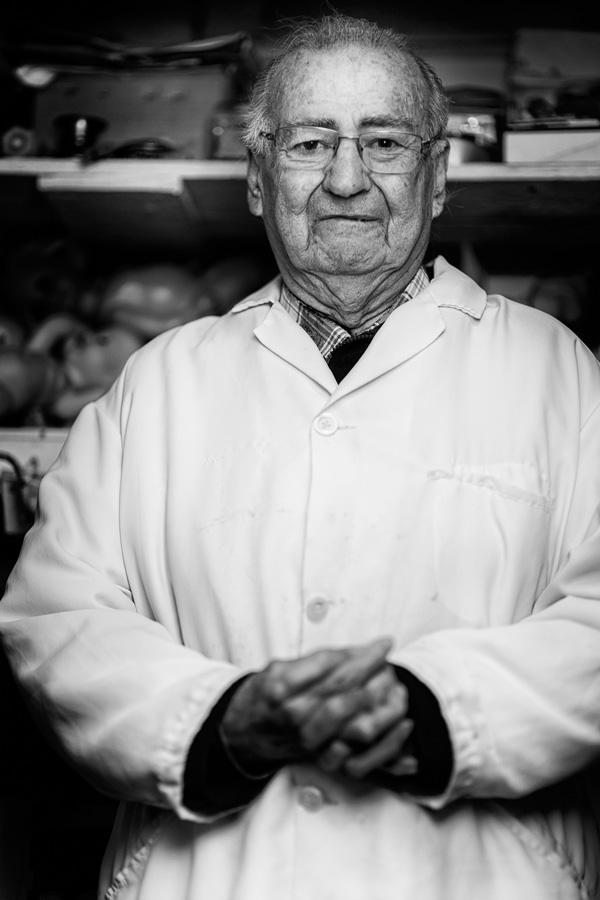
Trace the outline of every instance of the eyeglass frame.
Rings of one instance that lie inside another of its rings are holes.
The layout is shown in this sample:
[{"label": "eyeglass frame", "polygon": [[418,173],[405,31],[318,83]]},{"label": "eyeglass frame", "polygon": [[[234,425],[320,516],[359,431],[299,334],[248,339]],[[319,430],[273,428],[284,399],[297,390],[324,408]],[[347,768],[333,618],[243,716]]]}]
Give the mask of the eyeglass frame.
[{"label": "eyeglass frame", "polygon": [[[293,168],[323,170],[329,166],[335,157],[342,139],[354,140],[362,163],[368,171],[374,174],[407,174],[415,169],[416,165],[402,172],[397,173],[373,170],[363,159],[363,148],[360,143],[360,139],[365,135],[373,135],[389,133],[406,135],[418,139],[421,144],[419,151],[421,157],[427,156],[431,151],[433,144],[440,140],[441,136],[439,133],[430,139],[426,140],[419,135],[409,132],[391,129],[382,132],[366,130],[358,135],[343,135],[336,129],[324,126],[284,124],[279,126],[272,132],[260,131],[259,135],[275,144],[278,132],[284,129],[293,128],[309,128],[317,131],[321,131],[336,135],[337,141],[333,149],[333,154],[330,160],[323,165],[303,165],[300,161],[297,166],[292,165]],[[282,153],[287,155],[287,151],[282,148],[276,148]]]}]

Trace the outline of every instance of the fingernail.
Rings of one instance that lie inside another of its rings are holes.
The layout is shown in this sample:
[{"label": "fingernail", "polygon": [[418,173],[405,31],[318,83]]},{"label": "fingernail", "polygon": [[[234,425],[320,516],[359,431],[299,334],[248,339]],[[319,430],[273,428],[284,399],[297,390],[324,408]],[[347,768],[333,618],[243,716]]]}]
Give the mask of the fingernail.
[{"label": "fingernail", "polygon": [[402,769],[405,774],[415,774],[418,770],[418,762],[416,758],[412,757],[406,757],[401,759],[401,765]]}]

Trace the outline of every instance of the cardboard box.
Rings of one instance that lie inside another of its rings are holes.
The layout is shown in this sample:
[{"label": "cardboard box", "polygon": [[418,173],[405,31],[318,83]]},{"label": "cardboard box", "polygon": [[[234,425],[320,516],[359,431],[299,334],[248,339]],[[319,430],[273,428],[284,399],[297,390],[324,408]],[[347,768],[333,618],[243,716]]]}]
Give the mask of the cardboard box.
[{"label": "cardboard box", "polygon": [[600,129],[570,129],[566,130],[506,131],[503,136],[503,161],[507,163],[600,163]]}]

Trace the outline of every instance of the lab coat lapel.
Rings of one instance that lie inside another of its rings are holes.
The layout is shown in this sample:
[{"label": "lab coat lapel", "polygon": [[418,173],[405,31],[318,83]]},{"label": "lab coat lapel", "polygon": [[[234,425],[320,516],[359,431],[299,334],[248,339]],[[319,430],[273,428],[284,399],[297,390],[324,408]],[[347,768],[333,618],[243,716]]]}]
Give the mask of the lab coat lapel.
[{"label": "lab coat lapel", "polygon": [[312,379],[331,394],[336,389],[336,381],[315,343],[301,326],[295,322],[279,303],[274,303],[263,320],[254,330],[255,337],[268,349]]},{"label": "lab coat lapel", "polygon": [[340,384],[332,399],[336,400],[363,386],[400,365],[424,350],[440,337],[445,329],[444,308],[456,309],[474,318],[481,318],[486,308],[486,292],[462,272],[449,264],[443,257],[439,255],[434,262],[434,278],[421,293],[392,312],[359,361]]},{"label": "lab coat lapel", "polygon": [[335,400],[365,385],[406,361],[426,348],[442,334],[445,328],[444,319],[431,293],[426,289],[421,294],[399,307],[391,314],[357,363],[340,384],[335,394]]}]

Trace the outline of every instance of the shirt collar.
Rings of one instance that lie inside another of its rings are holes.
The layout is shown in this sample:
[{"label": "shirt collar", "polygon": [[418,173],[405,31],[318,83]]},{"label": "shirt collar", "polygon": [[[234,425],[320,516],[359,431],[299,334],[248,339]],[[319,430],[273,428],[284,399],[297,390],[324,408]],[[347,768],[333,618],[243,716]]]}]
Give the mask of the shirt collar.
[{"label": "shirt collar", "polygon": [[400,295],[382,314],[377,321],[352,334],[329,317],[307,305],[293,294],[283,283],[279,302],[288,313],[309,335],[316,344],[323,356],[327,359],[336,348],[342,344],[357,337],[376,330],[382,325],[392,311],[404,303],[412,299],[429,285],[429,279],[425,270],[422,266]]}]

